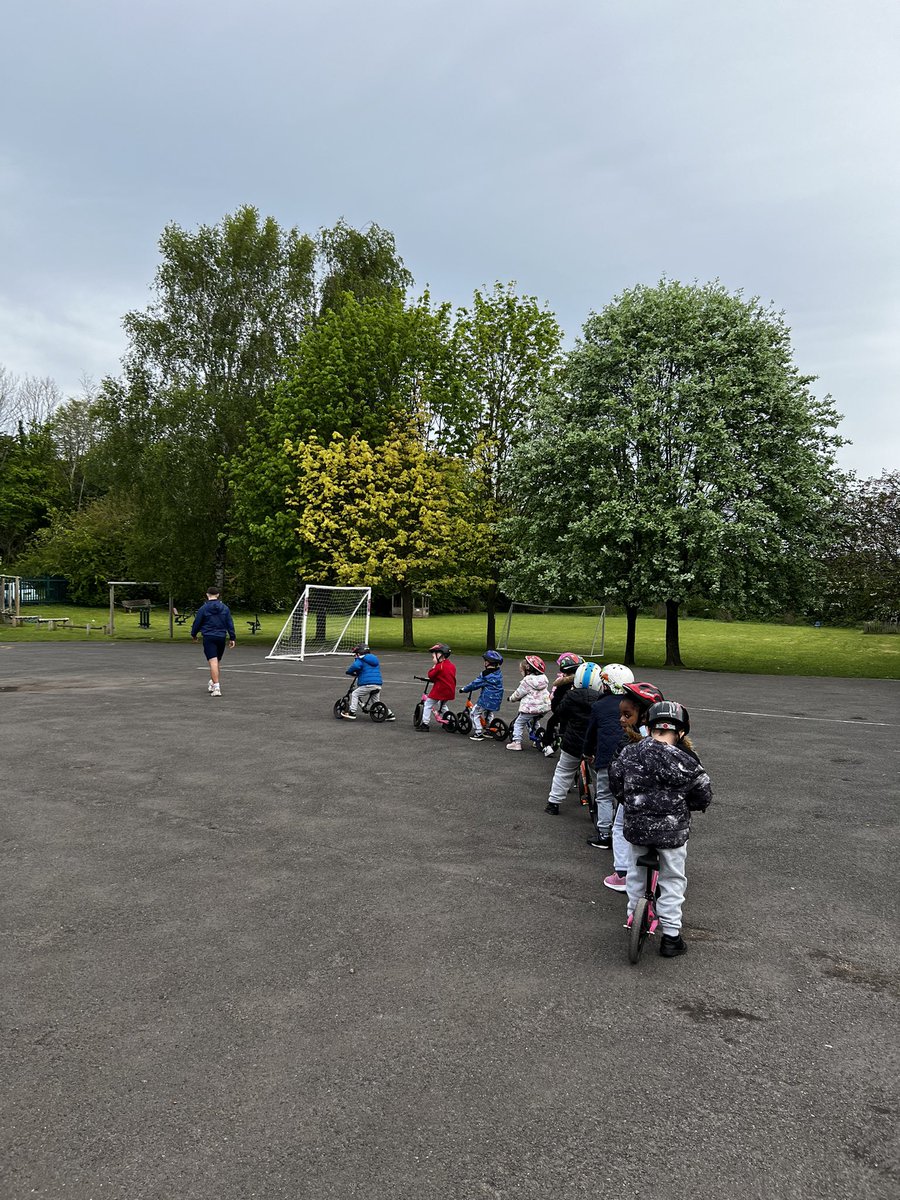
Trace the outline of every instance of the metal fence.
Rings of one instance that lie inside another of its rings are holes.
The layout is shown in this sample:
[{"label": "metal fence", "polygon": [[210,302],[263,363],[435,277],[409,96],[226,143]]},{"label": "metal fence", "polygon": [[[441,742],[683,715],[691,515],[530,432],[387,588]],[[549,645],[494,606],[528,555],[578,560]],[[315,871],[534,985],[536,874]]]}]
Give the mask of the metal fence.
[{"label": "metal fence", "polygon": [[66,579],[58,577],[50,577],[46,576],[31,578],[21,577],[19,583],[19,602],[21,606],[40,604],[58,604],[68,602],[68,584]]}]

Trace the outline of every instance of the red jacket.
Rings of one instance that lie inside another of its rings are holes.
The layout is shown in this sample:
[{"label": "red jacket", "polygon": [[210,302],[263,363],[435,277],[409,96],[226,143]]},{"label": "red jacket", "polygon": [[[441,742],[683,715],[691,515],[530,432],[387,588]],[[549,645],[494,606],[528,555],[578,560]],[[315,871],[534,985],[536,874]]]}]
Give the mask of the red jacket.
[{"label": "red jacket", "polygon": [[433,700],[451,701],[456,695],[456,669],[454,664],[448,660],[442,659],[428,671],[428,678],[433,682],[428,694]]}]

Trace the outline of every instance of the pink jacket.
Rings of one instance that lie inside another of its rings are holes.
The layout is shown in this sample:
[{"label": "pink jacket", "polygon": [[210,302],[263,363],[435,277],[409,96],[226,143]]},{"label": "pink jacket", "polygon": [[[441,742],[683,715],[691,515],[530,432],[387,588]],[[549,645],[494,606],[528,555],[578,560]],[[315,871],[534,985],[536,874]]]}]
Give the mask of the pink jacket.
[{"label": "pink jacket", "polygon": [[519,700],[519,712],[528,715],[542,714],[550,710],[549,683],[545,674],[530,674],[523,677],[522,681],[509,698],[511,702]]}]

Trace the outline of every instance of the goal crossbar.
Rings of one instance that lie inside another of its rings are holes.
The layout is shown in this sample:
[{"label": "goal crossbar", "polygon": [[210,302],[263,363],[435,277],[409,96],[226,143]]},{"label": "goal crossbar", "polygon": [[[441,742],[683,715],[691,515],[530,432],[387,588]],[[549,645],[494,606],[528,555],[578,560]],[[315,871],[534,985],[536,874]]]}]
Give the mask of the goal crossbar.
[{"label": "goal crossbar", "polygon": [[555,653],[570,650],[587,658],[604,656],[606,605],[565,606],[513,601],[510,605],[497,650],[524,653],[540,652]]}]

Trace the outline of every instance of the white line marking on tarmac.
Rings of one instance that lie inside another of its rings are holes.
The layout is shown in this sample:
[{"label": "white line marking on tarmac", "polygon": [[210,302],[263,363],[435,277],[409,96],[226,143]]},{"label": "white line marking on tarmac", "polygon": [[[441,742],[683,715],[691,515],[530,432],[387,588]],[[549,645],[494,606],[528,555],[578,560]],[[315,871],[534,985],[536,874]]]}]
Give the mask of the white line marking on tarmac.
[{"label": "white line marking on tarmac", "polygon": [[747,716],[770,719],[808,721],[827,723],[838,723],[862,726],[866,725],[893,728],[900,728],[896,723],[870,721],[859,719],[850,719],[828,718],[790,714],[761,713],[741,710],[726,710],[715,708],[706,708],[690,705],[691,711]]},{"label": "white line marking on tarmac", "polygon": [[[349,677],[342,675],[332,676],[314,672],[302,672],[278,670],[277,675],[282,676],[315,678],[322,680],[337,682],[349,683]],[[258,670],[234,667],[223,667],[223,673],[233,674],[248,673],[271,675],[274,673],[270,670]],[[421,688],[421,680],[384,680],[384,686],[412,686]],[[207,668],[201,667],[194,668],[199,671],[207,671]]]}]

